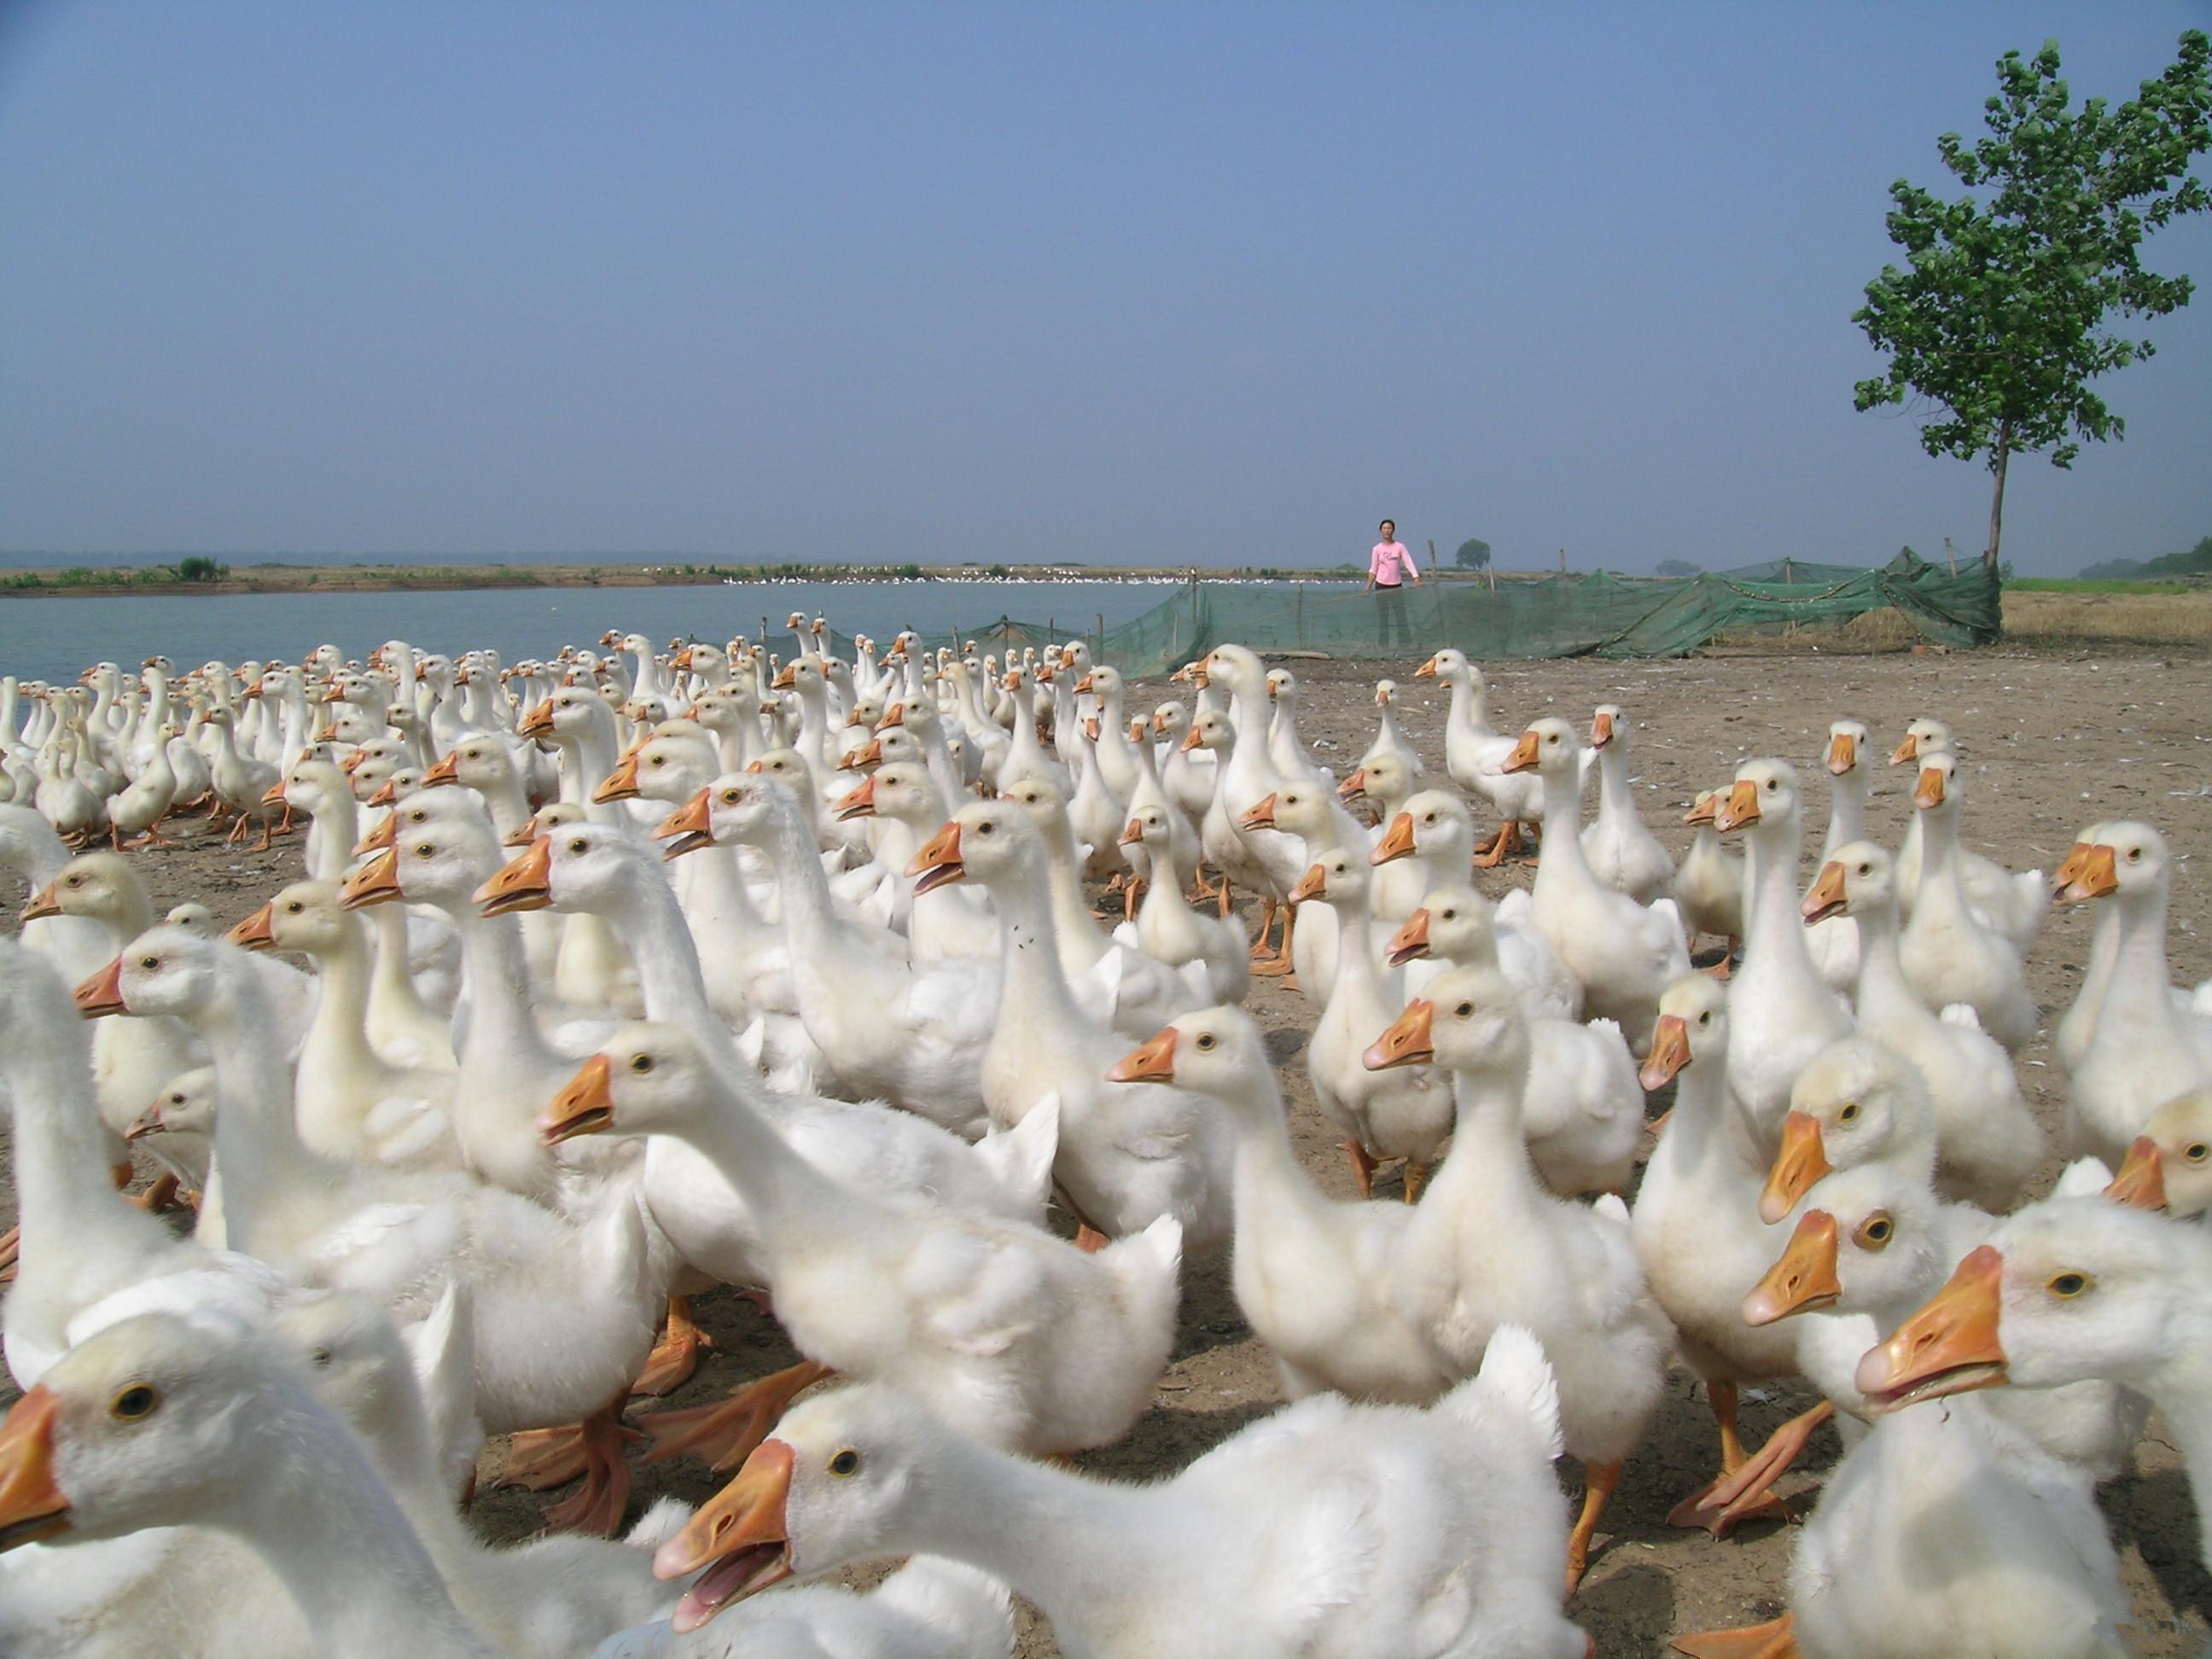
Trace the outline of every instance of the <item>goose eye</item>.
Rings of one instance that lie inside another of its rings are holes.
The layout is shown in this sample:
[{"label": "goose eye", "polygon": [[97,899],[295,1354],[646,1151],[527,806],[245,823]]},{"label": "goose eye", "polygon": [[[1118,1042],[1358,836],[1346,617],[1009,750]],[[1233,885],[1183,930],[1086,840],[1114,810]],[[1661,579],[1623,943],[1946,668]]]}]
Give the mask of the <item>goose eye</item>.
[{"label": "goose eye", "polygon": [[848,1448],[842,1450],[833,1456],[828,1466],[830,1473],[839,1478],[849,1478],[859,1471],[861,1460],[858,1451]]},{"label": "goose eye", "polygon": [[1705,1026],[1710,1024],[1711,1016],[1710,1011],[1699,1013],[1698,1023],[1700,1026]]},{"label": "goose eye", "polygon": [[142,969],[149,971],[158,969],[161,964],[161,959],[155,956],[149,956],[142,958],[139,964]]},{"label": "goose eye", "polygon": [[635,1073],[641,1074],[648,1073],[653,1069],[654,1060],[650,1054],[641,1052],[633,1055],[629,1062],[629,1067]]},{"label": "goose eye", "polygon": [[1858,1103],[1848,1103],[1843,1107],[1838,1114],[1838,1121],[1842,1123],[1849,1123],[1856,1121],[1861,1113]]},{"label": "goose eye", "polygon": [[2212,1147],[2203,1142],[2191,1143],[2185,1151],[2185,1156],[2191,1163],[2201,1163],[2212,1154]]},{"label": "goose eye", "polygon": [[332,1362],[333,1355],[328,1347],[318,1347],[311,1351],[308,1356],[311,1364],[319,1369],[327,1368]]},{"label": "goose eye", "polygon": [[2047,1281],[2046,1288],[2054,1295],[2064,1300],[2078,1297],[2092,1287],[2094,1281],[2091,1276],[2078,1271],[2068,1271],[2056,1275]]},{"label": "goose eye", "polygon": [[725,804],[733,805],[738,804],[741,798],[740,793],[733,789],[722,792],[721,799]]},{"label": "goose eye", "polygon": [[136,1382],[116,1394],[111,1404],[111,1415],[120,1421],[140,1421],[151,1414],[160,1404],[160,1395],[151,1385]]},{"label": "goose eye", "polygon": [[1775,791],[1778,787],[1778,781],[1770,779],[1766,782],[1765,787],[1770,793]]},{"label": "goose eye", "polygon": [[82,875],[72,875],[67,879],[66,885],[73,889],[81,886],[82,882]]},{"label": "goose eye", "polygon": [[1463,1001],[1456,1006],[1454,1012],[1456,1018],[1463,1019],[1470,1018],[1474,1010],[1471,1001]]},{"label": "goose eye", "polygon": [[303,911],[304,906],[299,902],[295,901],[289,903],[286,908],[289,914],[298,915]]},{"label": "goose eye", "polygon": [[1878,1250],[1886,1245],[1892,1238],[1894,1230],[1893,1223],[1886,1212],[1876,1211],[1863,1221],[1855,1235],[1855,1241],[1863,1248]]},{"label": "goose eye", "polygon": [[588,851],[588,842],[581,838],[574,838],[569,842],[569,850],[572,854],[580,855]]},{"label": "goose eye", "polygon": [[2129,862],[2140,862],[2142,849],[2139,847],[2130,848],[2128,854]]},{"label": "goose eye", "polygon": [[418,843],[415,849],[416,855],[419,858],[427,859],[434,855],[435,848],[433,843]]},{"label": "goose eye", "polygon": [[1216,1038],[1212,1033],[1200,1035],[1195,1042],[1195,1046],[1201,1050],[1212,1050],[1216,1045]]},{"label": "goose eye", "polygon": [[1869,863],[1863,863],[1858,866],[1857,873],[1863,876],[1870,875],[1871,866]]}]

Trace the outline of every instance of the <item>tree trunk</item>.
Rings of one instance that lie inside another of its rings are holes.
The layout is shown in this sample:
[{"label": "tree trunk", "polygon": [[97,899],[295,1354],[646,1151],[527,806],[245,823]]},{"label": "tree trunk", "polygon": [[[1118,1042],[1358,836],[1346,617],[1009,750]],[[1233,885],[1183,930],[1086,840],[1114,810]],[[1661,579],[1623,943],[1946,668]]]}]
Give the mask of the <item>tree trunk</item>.
[{"label": "tree trunk", "polygon": [[1994,485],[1988,543],[1984,553],[1984,567],[1993,572],[1997,568],[2002,524],[2003,501],[2009,454],[2012,424],[2008,419],[2000,422],[1991,460]]}]

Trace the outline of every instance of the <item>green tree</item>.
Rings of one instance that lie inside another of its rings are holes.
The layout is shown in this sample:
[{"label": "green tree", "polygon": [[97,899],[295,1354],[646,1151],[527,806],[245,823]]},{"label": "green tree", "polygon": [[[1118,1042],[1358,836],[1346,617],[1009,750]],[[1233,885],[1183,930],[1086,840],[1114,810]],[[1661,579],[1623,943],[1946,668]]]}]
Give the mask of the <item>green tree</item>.
[{"label": "green tree", "polygon": [[228,574],[228,567],[210,557],[204,556],[190,556],[179,561],[176,568],[179,579],[190,582],[210,582],[219,581]]},{"label": "green tree", "polygon": [[2029,60],[2011,51],[1997,62],[1999,92],[1984,104],[1988,136],[1969,145],[1954,132],[1937,140],[1943,164],[1972,193],[1950,201],[1902,179],[1892,185],[1887,232],[1910,258],[1906,270],[1887,264],[1852,318],[1889,361],[1885,374],[1856,384],[1854,402],[1861,411],[1921,398],[1943,412],[1920,429],[1928,454],[1985,459],[1994,481],[1986,563],[1997,564],[2007,465],[2014,454],[2048,451],[2053,465],[2069,467],[2085,441],[2123,438],[2125,425],[2089,387],[2097,378],[2154,352],[2153,343],[2107,331],[2106,318],[2163,316],[2186,304],[2194,286],[2186,276],[2160,276],[2141,264],[2141,245],[2151,232],[2209,205],[2204,182],[2187,174],[2193,158],[2212,146],[2207,34],[2193,29],[2181,35],[2177,61],[2116,109],[2095,98],[2074,109],[2053,40]]},{"label": "green tree", "polygon": [[1461,544],[1455,554],[1455,562],[1461,568],[1479,570],[1487,567],[1491,560],[1492,550],[1490,544],[1479,538],[1470,538]]}]

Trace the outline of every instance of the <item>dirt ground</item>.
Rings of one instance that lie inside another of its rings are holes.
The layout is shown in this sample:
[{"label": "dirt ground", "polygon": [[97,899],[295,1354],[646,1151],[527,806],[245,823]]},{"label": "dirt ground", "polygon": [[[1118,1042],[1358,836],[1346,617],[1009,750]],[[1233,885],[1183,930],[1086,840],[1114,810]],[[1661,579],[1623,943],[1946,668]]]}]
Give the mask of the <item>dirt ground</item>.
[{"label": "dirt ground", "polygon": [[[1646,821],[1679,854],[1692,790],[1725,781],[1742,757],[1778,754],[1806,771],[1816,851],[1826,727],[1836,717],[1866,720],[1887,751],[1908,719],[1927,712],[1952,723],[1966,763],[1966,842],[2014,867],[2051,869],[2085,822],[2135,817],[2160,826],[2173,846],[2179,872],[2168,946],[2178,981],[2212,975],[2212,888],[2197,860],[2212,854],[2212,654],[2005,648],[1975,653],[1856,657],[1797,653],[1644,662],[1551,661],[1492,667],[1492,720],[1503,729],[1548,712],[1584,722],[1596,702],[1617,702],[1637,724],[1633,764]],[[1669,1506],[1712,1473],[1717,1443],[1700,1394],[1679,1370],[1644,1447],[1631,1461],[1571,1612],[1607,1656],[1662,1653],[1672,1635],[1772,1617],[1784,1608],[1794,1527],[1753,1522],[1724,1543],[1666,1525]],[[1123,1443],[1079,1460],[1086,1469],[1115,1479],[1150,1479],[1175,1470],[1279,1402],[1273,1364],[1237,1311],[1224,1261],[1189,1274],[1178,1341],[1153,1407]],[[2212,1589],[2198,1563],[2197,1516],[2176,1453],[2155,1420],[2130,1474],[2101,1494],[2137,1618],[2130,1650],[2145,1655],[2195,1654],[2205,1647]],[[1300,662],[1302,728],[1322,763],[1346,771],[1373,735],[1373,679],[1394,676],[1402,726],[1440,775],[1444,693],[1396,664]],[[143,860],[159,905],[197,897],[226,920],[242,915],[299,870],[296,842],[257,856],[199,840]],[[1331,1194],[1352,1191],[1341,1153],[1314,1107],[1299,1058],[1316,1011],[1277,981],[1258,981],[1250,1006],[1269,1032],[1302,1160]],[[775,1325],[726,1291],[700,1308],[718,1346],[673,1404],[707,1401],[795,1358]],[[2029,979],[2048,1023],[2072,1000],[2087,944],[2088,918],[2061,908],[2037,942]],[[476,1522],[495,1540],[527,1536],[547,1498],[494,1489],[477,1503]],[[2064,1082],[2041,1035],[2019,1058],[2024,1086],[2049,1127],[2057,1127]],[[638,1468],[639,1493],[702,1500],[718,1483],[696,1463]],[[1906,821],[1910,781],[1900,774],[1877,773],[1869,828],[1893,839]],[[1745,1393],[1747,1439],[1812,1402],[1802,1389]],[[1781,1490],[1808,1509],[1838,1448],[1826,1430]],[[1039,1621],[1025,1614],[1020,1654],[1035,1659],[1060,1651]],[[1531,878],[1518,866],[1484,880],[1493,894]],[[1131,706],[1146,708],[1171,688],[1144,684]]]}]

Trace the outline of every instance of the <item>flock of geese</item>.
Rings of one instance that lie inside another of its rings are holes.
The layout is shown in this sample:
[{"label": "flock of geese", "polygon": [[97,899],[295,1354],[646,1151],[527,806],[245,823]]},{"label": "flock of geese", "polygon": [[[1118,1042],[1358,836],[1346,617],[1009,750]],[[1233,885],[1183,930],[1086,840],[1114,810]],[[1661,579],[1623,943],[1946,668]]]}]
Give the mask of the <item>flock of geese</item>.
[{"label": "flock of geese", "polygon": [[[1418,670],[1450,690],[1439,777],[1401,730],[1383,680],[1373,745],[1340,778],[1306,748],[1292,672],[1223,644],[1149,714],[1081,644],[995,658],[859,641],[848,661],[799,616],[790,652],[609,636],[550,662],[319,648],[299,664],[97,665],[71,686],[0,682],[0,858],[30,892],[19,938],[0,943],[0,1055],[21,1226],[6,1244],[5,1361],[24,1393],[0,1427],[0,1648],[13,1655],[1010,1656],[1018,1592],[1073,1656],[1582,1659],[1572,1598],[1610,1496],[1680,1362],[1704,1383],[1718,1429],[1717,1473],[1672,1517],[1716,1532],[1784,1510],[1772,1482],[1826,1419],[1847,1448],[1796,1540],[1784,1620],[1678,1639],[1691,1655],[2061,1658],[2122,1652],[2129,1607],[2096,1496],[2158,1407],[2205,1507],[2212,1489],[2212,998],[2171,984],[2164,936],[2173,860],[2147,823],[2090,823],[2054,875],[2009,872],[1960,846],[1969,776],[1941,721],[1914,720],[1888,759],[1914,781],[1901,846],[1871,838],[1872,732],[1838,720],[1820,757],[1830,818],[1815,880],[1799,885],[1808,777],[1785,758],[1748,759],[1698,797],[1678,866],[1635,809],[1624,711],[1495,730],[1480,669],[1448,648]],[[1152,1402],[1175,1337],[1182,1262],[1219,1250],[1290,1402],[1153,1485],[1089,1478],[1066,1459],[1120,1440]],[[228,928],[196,903],[157,916],[131,853],[194,811],[242,837],[303,827],[304,874]],[[2021,964],[2054,898],[2097,915],[2081,991],[2053,1031],[2069,1086],[2057,1150],[2021,1097],[2012,1057],[2039,1028]],[[720,1284],[760,1297],[805,1359],[709,1407],[629,1412],[690,1376],[703,1341],[687,1298]],[[1291,977],[1313,1011],[1302,1061],[1363,1196],[1328,1197],[1296,1158],[1269,1049],[1243,1004],[1254,975]],[[570,1494],[536,1541],[493,1549],[465,1521],[485,1437],[511,1436],[504,1480]],[[665,1497],[633,1514],[628,1445],[735,1473],[696,1513]],[[1824,1399],[1758,1448],[1738,1438],[1738,1390],[1798,1378]],[[1535,844],[1534,887],[1492,902],[1473,875]],[[908,1562],[868,1593],[781,1582],[896,1557]],[[2027,1191],[2055,1149],[2075,1160],[2047,1197]],[[1382,1165],[1402,1165],[1403,1200],[1370,1195]],[[1258,945],[1231,904],[1238,890],[1261,902]],[[1580,1462],[1577,1510],[1552,1466]]]}]

